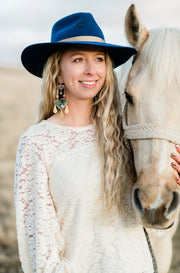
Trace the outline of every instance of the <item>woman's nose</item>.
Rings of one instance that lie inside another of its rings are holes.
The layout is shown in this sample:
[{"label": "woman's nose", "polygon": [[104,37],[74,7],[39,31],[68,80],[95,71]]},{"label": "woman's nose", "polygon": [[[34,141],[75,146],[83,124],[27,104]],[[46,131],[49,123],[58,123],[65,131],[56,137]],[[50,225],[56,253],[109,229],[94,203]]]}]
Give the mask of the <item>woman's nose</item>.
[{"label": "woman's nose", "polygon": [[91,61],[87,61],[86,64],[85,73],[87,74],[91,74],[91,75],[96,73],[95,64]]}]

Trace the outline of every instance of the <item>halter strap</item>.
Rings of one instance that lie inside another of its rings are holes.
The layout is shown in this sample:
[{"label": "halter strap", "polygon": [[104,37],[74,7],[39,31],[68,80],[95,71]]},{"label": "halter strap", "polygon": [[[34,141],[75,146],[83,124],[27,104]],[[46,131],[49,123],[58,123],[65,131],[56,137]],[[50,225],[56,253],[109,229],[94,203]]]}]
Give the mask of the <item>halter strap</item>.
[{"label": "halter strap", "polygon": [[149,124],[147,123],[143,124],[139,124],[127,125],[127,102],[124,107],[123,116],[123,121],[124,137],[128,139],[162,139],[167,140],[176,144],[179,144],[180,142],[180,129],[172,128],[168,128],[162,125],[156,124]]}]

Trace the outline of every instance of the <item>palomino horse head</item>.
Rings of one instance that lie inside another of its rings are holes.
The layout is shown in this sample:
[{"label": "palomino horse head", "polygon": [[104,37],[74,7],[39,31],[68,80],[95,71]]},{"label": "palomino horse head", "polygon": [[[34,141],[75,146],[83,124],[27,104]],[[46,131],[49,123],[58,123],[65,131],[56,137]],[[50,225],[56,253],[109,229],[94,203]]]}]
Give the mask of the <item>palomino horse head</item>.
[{"label": "palomino horse head", "polygon": [[173,28],[166,28],[156,29],[148,31],[143,25],[134,5],[131,5],[126,14],[126,34],[129,41],[137,50],[137,54],[134,58],[132,66],[129,73],[125,90],[127,102],[124,113],[125,125],[125,136],[130,139],[130,143],[133,150],[137,180],[133,189],[133,204],[140,220],[143,225],[151,228],[162,229],[170,227],[174,222],[178,215],[180,200],[180,187],[176,184],[175,179],[176,174],[171,165],[172,160],[169,155],[175,151],[174,143],[180,143],[180,30]]}]

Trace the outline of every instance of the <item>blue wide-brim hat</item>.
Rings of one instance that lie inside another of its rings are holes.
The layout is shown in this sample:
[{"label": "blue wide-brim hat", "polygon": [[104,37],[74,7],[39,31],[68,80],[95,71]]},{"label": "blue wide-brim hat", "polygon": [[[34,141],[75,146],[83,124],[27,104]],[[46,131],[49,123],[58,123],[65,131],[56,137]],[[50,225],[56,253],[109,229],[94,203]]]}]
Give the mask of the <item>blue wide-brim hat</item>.
[{"label": "blue wide-brim hat", "polygon": [[68,45],[93,45],[97,46],[102,47],[107,51],[113,63],[114,68],[122,64],[127,61],[130,57],[136,53],[136,51],[134,48],[117,45],[106,43],[102,30],[96,22],[94,18],[91,13],[80,12],[66,16],[55,23],[52,29],[51,36],[51,42],[34,44],[27,47],[23,50],[21,57],[22,63],[24,66],[30,73],[39,77],[42,77],[43,69],[45,64],[50,56],[55,52],[64,48]]}]

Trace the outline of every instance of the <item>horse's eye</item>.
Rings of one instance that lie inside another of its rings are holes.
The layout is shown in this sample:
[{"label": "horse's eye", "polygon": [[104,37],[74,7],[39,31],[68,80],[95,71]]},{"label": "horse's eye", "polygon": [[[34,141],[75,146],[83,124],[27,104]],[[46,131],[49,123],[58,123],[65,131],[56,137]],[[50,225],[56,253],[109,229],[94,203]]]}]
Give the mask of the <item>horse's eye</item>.
[{"label": "horse's eye", "polygon": [[125,96],[127,100],[130,104],[133,104],[133,100],[132,96],[130,96],[125,90]]}]

